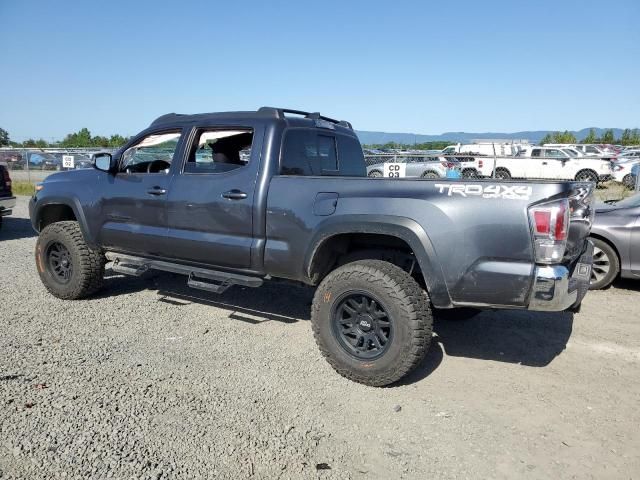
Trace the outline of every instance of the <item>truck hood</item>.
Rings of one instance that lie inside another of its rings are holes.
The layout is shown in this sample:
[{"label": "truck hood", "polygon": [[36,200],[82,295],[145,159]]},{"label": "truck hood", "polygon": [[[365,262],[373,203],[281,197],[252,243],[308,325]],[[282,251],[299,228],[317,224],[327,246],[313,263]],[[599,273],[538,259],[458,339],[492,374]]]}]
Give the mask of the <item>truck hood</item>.
[{"label": "truck hood", "polygon": [[41,183],[45,184],[67,182],[73,182],[75,183],[80,182],[85,183],[96,182],[102,172],[101,172],[92,168],[90,169],[83,169],[64,171],[52,174],[46,177]]}]

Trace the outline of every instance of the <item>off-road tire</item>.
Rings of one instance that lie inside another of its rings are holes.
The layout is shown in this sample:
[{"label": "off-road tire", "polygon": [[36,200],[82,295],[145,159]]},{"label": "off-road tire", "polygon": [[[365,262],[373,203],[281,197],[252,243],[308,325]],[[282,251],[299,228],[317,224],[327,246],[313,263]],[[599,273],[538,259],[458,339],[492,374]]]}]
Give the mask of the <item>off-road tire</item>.
[{"label": "off-road tire", "polygon": [[595,249],[593,257],[593,262],[592,269],[598,269],[606,260],[607,264],[608,270],[600,279],[596,280],[595,274],[593,272],[590,280],[589,289],[592,290],[597,290],[606,288],[617,278],[620,272],[620,262],[617,254],[613,247],[608,243],[600,239],[591,237],[590,239],[593,244]]},{"label": "off-road tire", "polygon": [[[38,272],[42,282],[49,292],[60,299],[78,299],[86,297],[94,293],[100,289],[103,283],[106,260],[102,252],[94,250],[88,247],[84,239],[78,223],[74,221],[63,221],[47,225],[40,233],[36,245],[35,255]],[[49,268],[47,254],[50,245],[55,243],[61,244],[68,250],[71,261],[72,271],[68,283],[59,283]]]},{"label": "off-road tire", "polygon": [[[355,382],[377,387],[391,384],[401,379],[415,368],[423,359],[428,349],[432,337],[433,320],[430,302],[427,294],[410,275],[395,265],[381,260],[359,260],[339,267],[324,278],[317,289],[312,304],[311,320],[315,339],[323,356],[339,374]],[[387,350],[379,357],[369,360],[363,360],[351,355],[339,342],[333,329],[333,315],[339,299],[350,292],[367,292],[378,298],[387,312],[393,323],[394,332]]]}]

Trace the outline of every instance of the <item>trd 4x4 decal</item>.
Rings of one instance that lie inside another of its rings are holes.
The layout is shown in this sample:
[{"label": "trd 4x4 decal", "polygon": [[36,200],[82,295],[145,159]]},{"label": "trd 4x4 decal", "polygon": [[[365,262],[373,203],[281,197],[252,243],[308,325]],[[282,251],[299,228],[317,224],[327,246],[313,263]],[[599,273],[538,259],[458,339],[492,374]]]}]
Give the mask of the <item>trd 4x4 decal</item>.
[{"label": "trd 4x4 decal", "polygon": [[449,196],[458,195],[465,197],[472,196],[479,196],[482,198],[496,198],[522,200],[526,200],[530,199],[532,192],[532,187],[524,185],[515,185],[493,184],[486,185],[478,184],[434,184],[439,193]]}]

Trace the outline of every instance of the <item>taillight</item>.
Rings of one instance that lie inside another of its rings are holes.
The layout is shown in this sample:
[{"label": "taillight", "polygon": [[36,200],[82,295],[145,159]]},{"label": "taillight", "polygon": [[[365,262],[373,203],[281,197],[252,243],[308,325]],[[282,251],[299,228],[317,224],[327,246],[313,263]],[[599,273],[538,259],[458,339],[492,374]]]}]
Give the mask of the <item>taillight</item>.
[{"label": "taillight", "polygon": [[483,160],[479,159],[481,160],[478,160],[478,166],[479,168],[483,168]]},{"label": "taillight", "polygon": [[6,168],[4,169],[3,170],[3,177],[5,185],[7,189],[11,190],[12,183],[11,180],[8,170]]},{"label": "taillight", "polygon": [[534,237],[534,248],[537,263],[555,263],[560,262],[565,253],[569,227],[569,203],[567,199],[561,200],[533,206],[529,208],[529,215]]}]

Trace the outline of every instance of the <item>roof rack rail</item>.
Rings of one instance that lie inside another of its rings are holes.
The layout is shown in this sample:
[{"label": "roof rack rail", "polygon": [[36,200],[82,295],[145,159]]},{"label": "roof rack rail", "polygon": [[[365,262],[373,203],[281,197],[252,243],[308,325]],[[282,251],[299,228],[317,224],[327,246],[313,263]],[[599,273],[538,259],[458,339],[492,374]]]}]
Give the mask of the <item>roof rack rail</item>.
[{"label": "roof rack rail", "polygon": [[337,120],[329,117],[323,116],[318,112],[310,112],[292,109],[269,107],[261,107],[257,112],[272,113],[278,118],[284,119],[286,114],[300,115],[313,120],[323,120],[329,122],[351,129],[353,128],[350,122],[342,120]]}]

